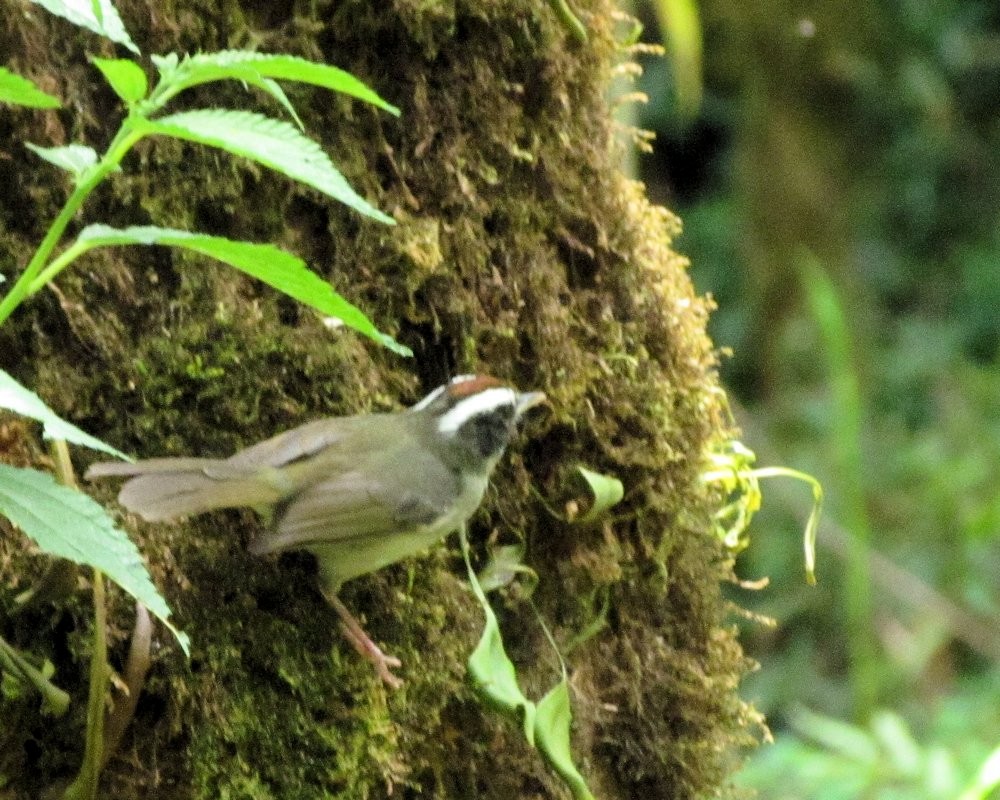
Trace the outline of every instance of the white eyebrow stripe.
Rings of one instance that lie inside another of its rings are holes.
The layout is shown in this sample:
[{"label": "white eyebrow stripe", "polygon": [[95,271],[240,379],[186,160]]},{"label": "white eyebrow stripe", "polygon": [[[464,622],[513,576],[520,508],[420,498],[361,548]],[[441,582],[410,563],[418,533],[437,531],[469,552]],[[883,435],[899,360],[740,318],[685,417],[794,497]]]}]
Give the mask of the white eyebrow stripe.
[{"label": "white eyebrow stripe", "polygon": [[517,397],[513,389],[505,387],[495,387],[483,391],[461,400],[451,409],[441,417],[438,423],[438,431],[446,434],[455,432],[470,419],[478,415],[489,412],[503,405],[508,405],[515,408]]}]

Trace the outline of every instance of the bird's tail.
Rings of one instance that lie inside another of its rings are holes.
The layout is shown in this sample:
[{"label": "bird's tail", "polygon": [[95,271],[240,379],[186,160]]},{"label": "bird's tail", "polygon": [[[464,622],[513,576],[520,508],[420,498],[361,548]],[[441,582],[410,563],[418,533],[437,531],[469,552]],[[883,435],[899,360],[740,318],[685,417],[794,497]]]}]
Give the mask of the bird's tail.
[{"label": "bird's tail", "polygon": [[283,494],[270,470],[234,466],[223,460],[192,458],[159,458],[132,463],[106,462],[94,464],[86,472],[86,479],[120,476],[132,478],[123,485],[118,497],[119,504],[149,521],[158,521],[198,514],[215,509],[249,506],[254,507],[268,506],[280,500]]}]

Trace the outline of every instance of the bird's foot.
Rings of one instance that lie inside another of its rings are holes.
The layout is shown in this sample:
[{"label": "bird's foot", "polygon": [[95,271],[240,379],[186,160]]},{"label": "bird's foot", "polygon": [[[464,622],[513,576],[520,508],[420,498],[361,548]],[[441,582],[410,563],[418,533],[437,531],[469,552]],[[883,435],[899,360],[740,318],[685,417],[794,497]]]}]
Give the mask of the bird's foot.
[{"label": "bird's foot", "polygon": [[398,689],[403,685],[403,681],[390,670],[401,667],[402,663],[399,659],[383,652],[370,638],[356,619],[336,595],[330,592],[324,592],[324,596],[333,607],[341,619],[339,627],[345,637],[358,653],[372,664],[382,681],[391,688]]}]

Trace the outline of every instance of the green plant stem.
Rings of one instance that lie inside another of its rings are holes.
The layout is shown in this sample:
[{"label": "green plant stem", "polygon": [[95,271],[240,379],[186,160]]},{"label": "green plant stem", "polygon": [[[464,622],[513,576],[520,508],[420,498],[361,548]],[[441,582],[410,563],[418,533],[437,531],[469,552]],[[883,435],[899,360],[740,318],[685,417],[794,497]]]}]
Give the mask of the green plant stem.
[{"label": "green plant stem", "polygon": [[809,304],[823,341],[832,394],[831,402],[833,427],[832,458],[842,489],[841,517],[851,537],[846,563],[844,589],[845,613],[850,653],[850,673],[855,714],[860,721],[874,709],[881,694],[882,680],[875,644],[870,566],[871,526],[867,511],[863,478],[865,471],[861,448],[863,406],[862,395],[852,357],[853,342],[837,289],[816,258],[806,251],[797,260]]},{"label": "green plant stem", "polygon": [[57,716],[61,716],[68,708],[70,699],[68,694],[54,685],[38,670],[33,667],[19,652],[0,637],[0,666],[3,670],[19,677],[33,686],[43,696],[44,708]]},{"label": "green plant stem", "polygon": [[578,42],[582,43],[586,43],[588,39],[587,29],[573,12],[569,6],[566,0],[549,0],[549,5],[560,20]]},{"label": "green plant stem", "polygon": [[109,684],[110,672],[107,663],[106,616],[105,588],[102,573],[95,569],[93,573],[93,591],[95,610],[95,617],[93,637],[93,651],[91,658],[86,737],[84,758],[79,773],[64,794],[64,800],[96,800],[102,762],[103,734],[105,715],[105,699]]},{"label": "green plant stem", "polygon": [[[133,130],[127,119],[109,146],[104,156],[75,188],[48,230],[24,271],[0,302],[0,325],[4,322],[23,301],[42,288],[62,269],[85,250],[75,252],[67,261],[66,256],[73,251],[72,247],[57,260],[61,266],[55,270],[45,268],[52,253],[64,234],[67,227],[82,205],[94,190],[109,174],[115,170],[130,148],[144,135]],[[43,282],[37,282],[44,269],[48,278]]]},{"label": "green plant stem", "polygon": [[[64,794],[64,800],[95,800],[101,768],[104,738],[105,700],[109,685],[110,671],[107,662],[107,645],[106,634],[107,616],[105,590],[103,575],[100,570],[94,568],[92,585],[95,617],[93,635],[93,650],[91,657],[84,759],[79,773]],[[78,488],[66,441],[54,438],[49,444],[49,450],[54,462],[57,479],[63,485],[74,489]]]}]

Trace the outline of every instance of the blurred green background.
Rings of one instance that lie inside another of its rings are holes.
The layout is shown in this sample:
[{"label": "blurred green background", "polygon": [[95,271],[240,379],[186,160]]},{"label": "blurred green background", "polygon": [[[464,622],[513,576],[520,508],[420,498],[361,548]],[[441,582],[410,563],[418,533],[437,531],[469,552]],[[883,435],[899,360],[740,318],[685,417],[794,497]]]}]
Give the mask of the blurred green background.
[{"label": "blurred green background", "polygon": [[[695,8],[703,40],[701,103],[692,115],[690,58],[646,58],[639,88],[651,97],[638,111],[638,126],[658,132],[653,154],[640,157],[638,169],[653,198],[679,213],[685,226],[677,248],[691,258],[693,281],[719,303],[710,328],[716,344],[732,350],[721,371],[759,465],[782,464],[809,472],[821,480],[828,496],[820,536],[817,587],[804,583],[800,538],[811,500],[807,487],[777,478],[764,483],[764,508],[753,522],[750,547],[737,558],[741,579],[771,578],[764,590],[728,589],[739,604],[776,620],[775,627],[741,620],[745,647],[762,665],[742,690],[767,715],[776,741],[754,754],[737,779],[766,798],[1000,798],[1000,773],[1000,4],[994,0],[808,3],[708,1]],[[645,23],[644,41],[666,40],[675,53],[693,49],[683,30],[661,32],[653,5],[635,10]],[[676,19],[685,3],[661,2],[661,19]]]}]

